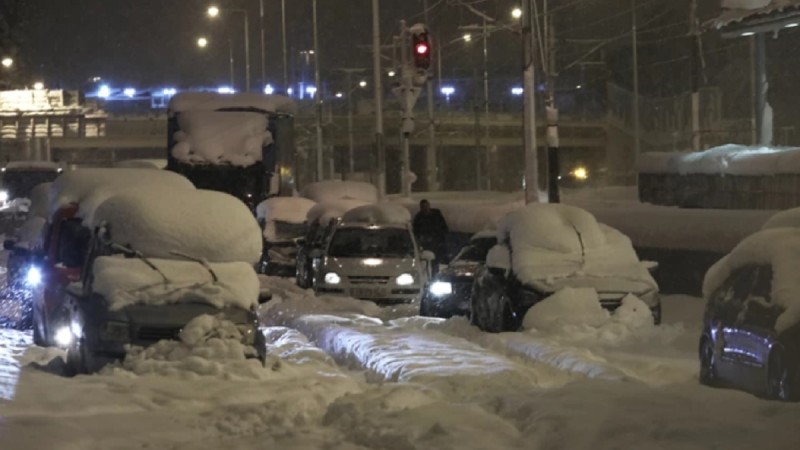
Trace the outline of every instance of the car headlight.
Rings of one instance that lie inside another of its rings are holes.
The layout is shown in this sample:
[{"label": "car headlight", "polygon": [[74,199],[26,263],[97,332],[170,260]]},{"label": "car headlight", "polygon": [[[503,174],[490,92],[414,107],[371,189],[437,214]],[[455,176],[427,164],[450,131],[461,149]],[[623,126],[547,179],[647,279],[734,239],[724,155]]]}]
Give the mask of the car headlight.
[{"label": "car headlight", "polygon": [[414,284],[415,280],[413,276],[414,275],[409,274],[405,273],[407,274],[402,274],[397,277],[396,280],[397,285],[402,286],[406,286]]},{"label": "car headlight", "polygon": [[108,321],[105,326],[101,334],[103,340],[116,341],[126,341],[130,340],[130,326],[128,322]]},{"label": "car headlight", "polygon": [[31,266],[28,270],[26,277],[26,282],[29,286],[33,287],[37,286],[41,283],[42,279],[42,274],[40,269],[35,266]]},{"label": "car headlight", "polygon": [[254,325],[245,324],[241,325],[237,325],[237,329],[238,329],[242,336],[242,344],[251,346],[255,345],[257,329]]},{"label": "car headlight", "polygon": [[337,273],[333,272],[329,272],[325,274],[324,279],[325,283],[333,285],[337,285],[341,283],[341,278]]},{"label": "car headlight", "polygon": [[435,296],[440,296],[449,295],[453,293],[452,284],[453,283],[441,281],[437,281],[432,283],[429,288],[429,292]]}]

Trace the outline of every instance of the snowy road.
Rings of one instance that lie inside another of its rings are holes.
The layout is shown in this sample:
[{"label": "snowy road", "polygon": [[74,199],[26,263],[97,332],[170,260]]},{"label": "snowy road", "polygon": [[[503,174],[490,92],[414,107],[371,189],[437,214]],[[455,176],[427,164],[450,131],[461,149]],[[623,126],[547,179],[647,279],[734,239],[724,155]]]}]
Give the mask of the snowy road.
[{"label": "snowy road", "polygon": [[701,301],[683,296],[665,298],[665,326],[633,329],[617,323],[571,329],[569,333],[531,332],[489,335],[472,328],[463,318],[444,321],[415,317],[413,307],[382,309],[368,303],[336,298],[314,298],[284,280],[269,279],[276,298],[262,309],[270,356],[267,367],[209,362],[165,366],[158,358],[71,379],[51,374],[26,363],[50,360],[51,353],[29,346],[29,335],[2,329],[0,338],[0,449],[250,449],[254,448],[397,449],[694,449],[797,448],[800,406],[763,401],[741,392],[703,388],[697,384],[695,350]]}]

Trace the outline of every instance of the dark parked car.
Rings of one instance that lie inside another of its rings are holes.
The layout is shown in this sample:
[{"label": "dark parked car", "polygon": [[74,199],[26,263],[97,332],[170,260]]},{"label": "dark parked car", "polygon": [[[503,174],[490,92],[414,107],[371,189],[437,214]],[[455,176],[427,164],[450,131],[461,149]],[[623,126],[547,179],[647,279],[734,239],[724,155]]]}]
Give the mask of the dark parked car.
[{"label": "dark parked car", "polygon": [[[786,272],[787,267],[776,267],[771,264],[747,264],[736,268],[735,259],[725,258],[710,269],[704,289],[707,300],[703,324],[703,330],[699,344],[700,380],[704,385],[731,387],[745,390],[760,396],[788,401],[800,401],[800,323],[791,319],[791,315],[781,316],[787,311],[785,297],[775,297],[789,292],[776,290],[776,284],[781,283],[776,275],[796,277],[796,265]],[[732,252],[748,251],[745,247],[761,247],[761,251],[770,251],[769,245],[757,244],[750,237]],[[791,300],[796,301],[796,291]],[[771,260],[760,258],[762,262]],[[796,244],[793,251],[799,250]]]},{"label": "dark parked car", "polygon": [[445,269],[441,270],[428,284],[423,294],[420,306],[420,315],[433,317],[448,318],[455,316],[468,316],[470,312],[472,287],[476,273],[484,266],[489,250],[497,244],[497,239],[494,231],[479,233],[473,236],[468,243],[462,248]]}]

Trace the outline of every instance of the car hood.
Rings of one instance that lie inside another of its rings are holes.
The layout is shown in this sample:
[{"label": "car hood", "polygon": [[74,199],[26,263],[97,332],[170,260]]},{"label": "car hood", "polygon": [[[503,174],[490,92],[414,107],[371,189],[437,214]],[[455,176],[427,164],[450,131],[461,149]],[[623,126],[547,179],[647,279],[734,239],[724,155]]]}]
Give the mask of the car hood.
[{"label": "car hood", "polygon": [[116,311],[108,311],[107,320],[126,322],[140,326],[171,328],[183,327],[196,317],[203,315],[223,315],[225,319],[237,324],[249,324],[255,322],[256,317],[253,311],[235,307],[229,307],[221,309],[205,303],[188,303],[184,304],[162,305],[131,305]]},{"label": "car hood", "polygon": [[416,258],[411,257],[403,258],[340,258],[328,257],[325,262],[325,267],[327,271],[334,271],[341,275],[376,276],[394,276],[404,273],[417,273],[420,269],[420,265]]}]

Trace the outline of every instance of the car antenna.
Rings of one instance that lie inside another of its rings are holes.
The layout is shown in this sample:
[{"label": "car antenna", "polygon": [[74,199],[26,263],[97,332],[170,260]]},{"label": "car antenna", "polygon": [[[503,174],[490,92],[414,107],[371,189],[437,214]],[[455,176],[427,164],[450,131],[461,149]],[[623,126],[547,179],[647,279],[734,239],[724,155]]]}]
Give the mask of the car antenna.
[{"label": "car antenna", "polygon": [[583,242],[581,233],[579,231],[575,225],[573,223],[572,227],[574,230],[578,238],[580,246],[581,246],[581,252],[582,262],[581,266],[584,266],[586,262],[585,259],[585,247]]},{"label": "car antenna", "polygon": [[202,265],[209,272],[212,277],[214,283],[217,283],[219,281],[218,277],[215,272],[204,258],[199,258],[191,256],[182,252],[173,250],[170,254],[184,258],[198,263]]}]

